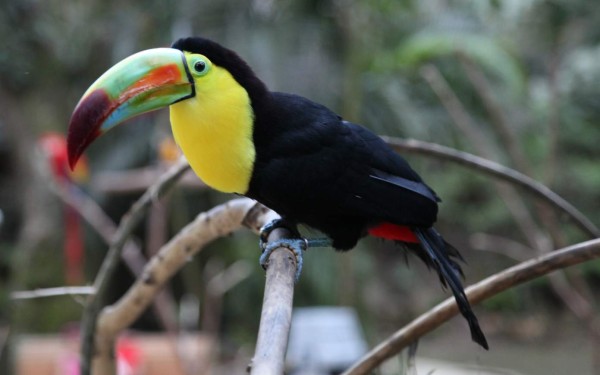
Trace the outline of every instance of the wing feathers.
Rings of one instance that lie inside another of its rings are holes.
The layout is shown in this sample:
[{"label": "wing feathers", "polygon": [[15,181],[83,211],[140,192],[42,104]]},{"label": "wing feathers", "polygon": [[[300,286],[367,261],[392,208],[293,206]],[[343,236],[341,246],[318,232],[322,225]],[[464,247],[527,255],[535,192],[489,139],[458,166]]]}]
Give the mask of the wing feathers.
[{"label": "wing feathers", "polygon": [[377,169],[373,168],[373,173],[369,177],[378,181],[396,186],[401,188],[415,193],[427,198],[436,203],[441,201],[437,196],[428,186],[421,182],[413,181],[408,179],[393,175]]}]

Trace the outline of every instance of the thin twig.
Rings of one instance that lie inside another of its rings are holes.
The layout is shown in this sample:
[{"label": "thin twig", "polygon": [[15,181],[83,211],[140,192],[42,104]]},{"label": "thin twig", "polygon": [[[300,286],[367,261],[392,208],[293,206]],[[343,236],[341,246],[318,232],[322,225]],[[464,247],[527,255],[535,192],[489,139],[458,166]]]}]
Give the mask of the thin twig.
[{"label": "thin twig", "polygon": [[[248,369],[249,373],[255,375],[280,375],[284,373],[285,357],[291,323],[295,278],[297,260],[294,254],[288,249],[284,247],[278,247],[270,256],[266,276],[265,289],[260,322],[255,354]],[[270,233],[269,240],[273,241],[283,238],[289,237],[290,233],[286,230],[278,229]]]},{"label": "thin twig", "polygon": [[[559,72],[561,68],[563,53],[560,46],[556,46],[552,49],[551,54],[547,60],[548,62],[548,86],[550,95],[549,99],[547,124],[548,130],[548,146],[546,155],[545,172],[545,176],[544,181],[551,186],[555,181],[560,152],[559,146],[561,123],[561,95],[559,85]],[[564,39],[566,27],[561,29],[559,39]]]},{"label": "thin twig", "polygon": [[530,163],[523,153],[520,143],[515,133],[509,124],[510,123],[506,116],[506,112],[497,103],[494,97],[492,86],[479,66],[465,53],[459,52],[457,56],[469,80],[482,100],[484,106],[490,117],[490,122],[501,140],[504,149],[518,170],[529,175],[533,175]]},{"label": "thin twig", "polygon": [[[99,173],[93,177],[92,184],[95,190],[107,194],[128,194],[142,192],[149,188],[167,169],[168,165],[160,165],[156,166],[151,166],[135,169],[130,169],[126,171],[108,171]],[[189,169],[181,178],[178,182],[178,186],[196,189],[203,189],[207,186]]]},{"label": "thin twig", "polygon": [[[78,213],[99,235],[106,243],[110,244],[116,233],[117,227],[114,223],[96,202],[75,185],[67,185],[57,184],[53,181],[49,181],[50,190],[60,199],[66,204],[75,209]],[[127,239],[122,254],[123,260],[125,264],[135,276],[139,275],[143,267],[146,262],[146,258],[142,255],[141,250],[133,241]]]},{"label": "thin twig", "polygon": [[454,149],[437,144],[414,140],[406,140],[398,138],[383,136],[384,140],[391,146],[398,151],[408,152],[433,157],[439,160],[453,162],[463,166],[483,173],[487,175],[521,188],[555,208],[564,213],[585,233],[592,238],[600,238],[600,230],[586,216],[564,199],[543,184],[517,171],[490,160],[465,152]]},{"label": "thin twig", "polygon": [[513,239],[501,236],[484,233],[475,233],[469,237],[469,243],[472,248],[476,250],[490,252],[504,256],[518,262],[523,262],[531,257],[527,255],[534,253],[533,249]]},{"label": "thin twig", "polygon": [[208,281],[206,287],[208,293],[214,296],[219,296],[223,295],[249,276],[250,276],[252,268],[247,260],[238,260],[217,274]]},{"label": "thin twig", "polygon": [[81,331],[82,342],[81,349],[81,375],[90,375],[92,356],[94,352],[94,336],[97,318],[100,311],[106,303],[110,280],[112,279],[120,261],[122,250],[132,230],[136,227],[143,217],[145,212],[153,201],[171,188],[177,180],[189,167],[188,163],[182,158],[149,189],[134,204],[122,219],[111,245],[94,282],[96,294],[90,298],[86,306],[82,320]]},{"label": "thin twig", "polygon": [[[49,184],[51,191],[57,195],[63,202],[73,208],[100,236],[109,246],[115,235],[118,229],[116,225],[112,220],[102,209],[99,205],[77,186],[72,184],[70,185],[58,184],[49,178]],[[174,311],[174,300],[172,294],[164,291],[153,303],[153,308],[157,316],[159,321],[167,331],[175,331],[175,326],[171,311]],[[143,268],[147,261],[138,245],[133,240],[129,239],[125,242],[121,255],[123,261],[135,277],[141,275]]]},{"label": "thin twig", "polygon": [[[448,112],[454,124],[470,142],[475,149],[477,154],[488,159],[494,159],[497,153],[493,153],[494,145],[477,126],[450,85],[436,66],[429,64],[421,68],[421,73]],[[493,183],[500,197],[515,220],[517,226],[532,248],[539,249],[549,249],[553,246],[546,240],[547,236],[541,230],[526,207],[525,203],[520,196],[512,187],[497,183]]]},{"label": "thin twig", "polygon": [[[458,58],[467,76],[481,99],[490,117],[490,122],[501,140],[502,146],[508,156],[512,161],[516,169],[530,176],[534,176],[534,170],[530,162],[526,157],[521,144],[507,117],[508,111],[504,110],[498,103],[494,96],[494,91],[491,84],[480,67],[466,54],[459,52]],[[555,213],[549,210],[549,208],[536,202],[534,211],[545,228],[545,232],[551,237],[554,243],[554,247],[559,247],[566,246],[567,242],[556,217]],[[550,138],[549,147],[553,156],[558,143],[556,123],[552,117],[548,118]],[[552,180],[546,180],[545,184],[551,187]],[[555,162],[555,159],[551,157],[547,161],[551,163]],[[536,249],[543,251],[551,250],[549,246],[545,249]],[[554,169],[551,167],[546,170]],[[487,156],[482,153],[481,156]]]},{"label": "thin twig", "polygon": [[480,155],[490,158],[498,155],[493,155],[495,148],[494,146],[480,129],[468,112],[460,100],[435,65],[431,64],[427,64],[420,70],[420,74],[430,86],[448,113],[454,124],[471,142],[471,144]]},{"label": "thin twig", "polygon": [[407,361],[407,375],[417,375],[416,361],[416,357],[418,346],[418,340],[416,340],[409,344],[408,356]]},{"label": "thin twig", "polygon": [[203,303],[203,307],[201,329],[207,333],[217,335],[220,330],[222,314],[222,309],[224,296],[229,290],[237,285],[250,276],[254,267],[248,260],[238,260],[226,268],[224,268],[220,261],[216,261],[212,258],[204,269],[207,270],[218,267],[218,271],[212,273],[204,272],[207,277],[206,288]]},{"label": "thin twig", "polygon": [[[474,305],[503,291],[515,286],[545,275],[551,272],[588,261],[600,257],[600,239],[595,239],[557,250],[546,255],[519,264],[487,278],[467,288],[465,292],[471,304]],[[439,326],[454,316],[458,314],[458,309],[454,298],[448,298],[398,331],[378,345],[350,368],[341,375],[366,375],[386,360],[398,353],[411,343]]]},{"label": "thin twig", "polygon": [[7,347],[9,342],[9,338],[11,334],[11,326],[9,325],[2,325],[4,326],[0,326],[0,357],[1,357],[5,356]]},{"label": "thin twig", "polygon": [[25,291],[15,291],[11,292],[11,299],[16,300],[34,299],[39,298],[49,297],[64,296],[87,295],[91,295],[95,293],[95,289],[90,286],[76,286],[68,287],[64,287],[42,288],[33,290]]}]

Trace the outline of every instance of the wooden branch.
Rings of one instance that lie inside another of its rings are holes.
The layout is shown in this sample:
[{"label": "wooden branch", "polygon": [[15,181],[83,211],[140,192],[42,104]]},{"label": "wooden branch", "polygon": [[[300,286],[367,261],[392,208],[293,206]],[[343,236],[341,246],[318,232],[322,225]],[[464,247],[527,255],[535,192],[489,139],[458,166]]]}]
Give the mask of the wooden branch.
[{"label": "wooden branch", "polygon": [[[274,218],[275,214],[262,206],[246,199],[237,200],[230,204],[234,206],[238,204],[245,208],[217,207],[227,211],[238,212],[229,225],[210,219],[211,215],[221,216],[212,210],[208,213],[200,216],[181,233],[162,249],[159,253],[148,265],[141,279],[137,281],[123,298],[113,306],[104,309],[100,319],[96,322],[97,313],[102,306],[103,298],[99,288],[106,288],[106,284],[118,258],[129,233],[139,221],[152,200],[167,189],[187,168],[187,164],[181,164],[150,190],[134,205],[123,219],[116,237],[96,280],[98,296],[92,298],[84,317],[82,350],[83,354],[82,374],[89,374],[92,355],[94,353],[93,364],[94,374],[111,374],[114,370],[114,362],[113,349],[116,336],[119,331],[130,325],[145,308],[166,280],[181,267],[193,252],[197,252],[205,242],[237,229],[241,225],[245,225],[256,231],[268,220]],[[564,204],[549,193],[553,193],[542,185],[547,191],[536,186],[537,182],[510,169],[484,159],[452,150],[456,161],[495,176],[511,181],[515,180],[564,210]],[[262,374],[264,370],[255,370],[261,367],[263,345],[259,339],[253,372]],[[291,307],[292,292],[283,292],[287,296],[281,308],[285,311]],[[197,227],[213,227],[199,238],[195,235]],[[285,352],[285,344],[281,355],[277,353],[276,368],[283,366],[283,356]],[[279,336],[287,338],[287,329],[284,328]],[[443,152],[443,159],[454,159]],[[268,295],[272,292],[265,291],[265,303]],[[397,140],[389,139],[394,147]],[[272,272],[278,271],[279,267],[274,266]],[[94,329],[98,332],[94,340]],[[262,336],[272,338],[270,334]],[[275,257],[272,262],[279,262]],[[270,284],[267,279],[267,289]],[[465,154],[472,158],[465,158]]]},{"label": "wooden branch", "polygon": [[[472,286],[468,287],[465,291],[470,303],[474,305],[512,287],[542,276],[554,271],[585,262],[600,257],[600,239],[596,239],[557,250],[541,257],[524,262],[489,277]],[[458,309],[454,298],[448,298],[398,331],[374,348],[350,368],[341,375],[364,375],[369,373],[386,360],[395,355],[416,340],[439,326],[454,316],[458,314]]]},{"label": "wooden branch", "polygon": [[[280,375],[284,374],[285,357],[291,323],[295,278],[297,266],[297,259],[292,251],[284,247],[278,247],[270,256],[266,276],[265,290],[262,308],[259,330],[255,353],[247,372],[253,375]],[[276,229],[269,235],[269,242],[288,237],[290,233],[286,230]]]},{"label": "wooden branch", "polygon": [[576,208],[553,191],[543,184],[517,171],[490,160],[465,152],[436,144],[414,140],[404,140],[399,138],[382,136],[382,138],[391,146],[398,151],[408,152],[432,157],[442,161],[449,161],[480,172],[484,174],[503,181],[515,186],[523,189],[558,210],[564,213],[585,233],[592,238],[600,238],[600,230],[582,213]]},{"label": "wooden branch", "polygon": [[[552,288],[556,294],[563,302],[568,309],[572,311],[575,316],[583,322],[589,325],[589,333],[600,338],[600,327],[596,327],[594,322],[595,318],[595,313],[593,303],[589,301],[589,293],[587,296],[577,288],[573,286],[564,272],[558,272],[548,275],[548,279]],[[471,236],[470,241],[473,247],[479,250],[494,252],[511,258],[518,261],[524,261],[528,259],[526,255],[533,252],[525,246],[508,238],[479,233]]]},{"label": "wooden branch", "polygon": [[94,375],[114,374],[114,343],[119,332],[134,322],[147,307],[166,281],[204,247],[207,243],[226,235],[238,229],[243,224],[253,229],[260,228],[266,222],[277,217],[274,213],[252,200],[243,198],[236,199],[216,207],[205,213],[199,215],[170,241],[161,248],[156,256],[152,258],[146,266],[141,277],[137,280],[123,297],[113,305],[105,307],[102,311],[97,322],[94,346],[95,350],[91,362]]},{"label": "wooden branch", "polygon": [[97,293],[90,298],[83,313],[81,329],[81,375],[90,375],[92,356],[94,352],[94,336],[98,314],[105,304],[110,280],[112,279],[120,261],[122,250],[131,232],[141,220],[149,206],[154,200],[172,187],[177,180],[189,167],[186,159],[182,158],[173,166],[149,189],[134,204],[122,219],[106,256],[97,275],[94,285]]}]

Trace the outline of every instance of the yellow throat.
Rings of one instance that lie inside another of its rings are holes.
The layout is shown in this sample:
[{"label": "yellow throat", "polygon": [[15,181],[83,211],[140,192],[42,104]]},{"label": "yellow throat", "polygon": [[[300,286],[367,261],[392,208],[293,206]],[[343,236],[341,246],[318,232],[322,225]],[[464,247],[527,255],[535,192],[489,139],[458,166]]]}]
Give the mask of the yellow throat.
[{"label": "yellow throat", "polygon": [[247,92],[231,75],[228,71],[214,64],[210,73],[196,80],[196,95],[192,98],[170,105],[170,119],[174,138],[182,150],[195,173],[208,185],[223,192],[243,194],[247,192],[252,174],[255,152],[252,136],[254,119],[250,99]]}]

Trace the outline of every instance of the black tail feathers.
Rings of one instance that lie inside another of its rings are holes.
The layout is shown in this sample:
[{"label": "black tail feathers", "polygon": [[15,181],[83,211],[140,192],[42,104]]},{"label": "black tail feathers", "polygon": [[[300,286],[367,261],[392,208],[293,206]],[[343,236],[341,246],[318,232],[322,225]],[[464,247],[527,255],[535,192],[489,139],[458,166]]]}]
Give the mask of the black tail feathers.
[{"label": "black tail feathers", "polygon": [[413,228],[413,231],[420,242],[423,250],[429,259],[423,259],[425,254],[417,254],[424,260],[426,264],[433,266],[437,272],[444,286],[449,286],[453,293],[460,312],[467,321],[471,332],[472,340],[487,350],[489,347],[486,338],[479,325],[477,318],[472,310],[461,283],[460,278],[462,271],[460,267],[451,257],[462,259],[462,258],[456,249],[445,242],[439,233],[434,228]]}]

